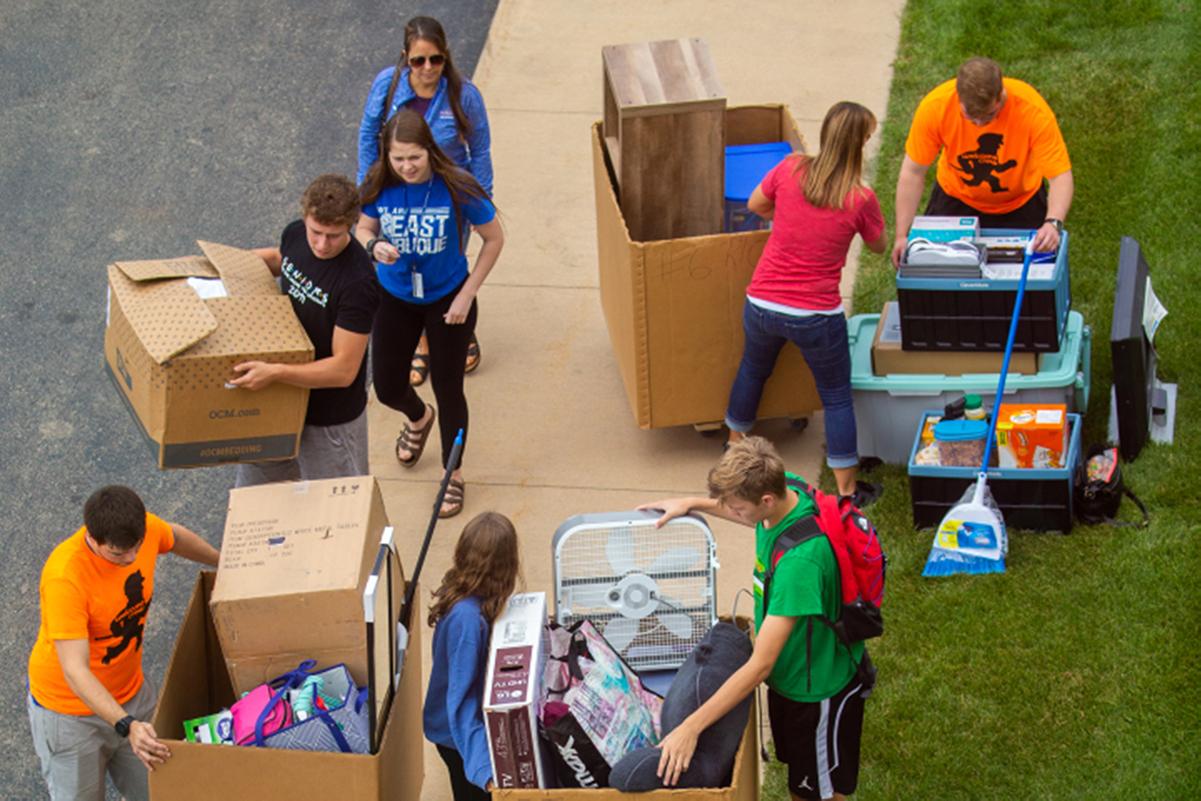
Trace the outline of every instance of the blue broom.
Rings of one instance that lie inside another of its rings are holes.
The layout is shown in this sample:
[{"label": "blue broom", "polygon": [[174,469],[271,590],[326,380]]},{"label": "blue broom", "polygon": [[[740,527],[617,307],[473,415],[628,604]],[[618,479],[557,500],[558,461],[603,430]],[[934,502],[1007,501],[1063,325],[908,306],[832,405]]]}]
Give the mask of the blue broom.
[{"label": "blue broom", "polygon": [[1033,234],[1027,243],[988,432],[981,469],[976,482],[944,517],[936,531],[931,551],[922,574],[927,577],[960,574],[1004,573],[1008,544],[1005,520],[987,488],[987,473],[993,447],[997,422],[1033,252]]}]

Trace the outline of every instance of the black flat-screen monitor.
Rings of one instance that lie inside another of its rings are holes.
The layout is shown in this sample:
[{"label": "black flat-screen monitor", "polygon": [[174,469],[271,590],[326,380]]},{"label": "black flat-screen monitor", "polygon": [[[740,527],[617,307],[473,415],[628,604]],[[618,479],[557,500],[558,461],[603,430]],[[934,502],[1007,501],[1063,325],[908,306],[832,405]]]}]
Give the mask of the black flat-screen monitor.
[{"label": "black flat-screen monitor", "polygon": [[1157,359],[1152,340],[1145,330],[1145,306],[1150,288],[1149,269],[1138,242],[1129,236],[1121,239],[1110,339],[1119,447],[1122,457],[1128,461],[1136,458],[1149,437],[1152,415],[1156,405],[1156,367]]}]

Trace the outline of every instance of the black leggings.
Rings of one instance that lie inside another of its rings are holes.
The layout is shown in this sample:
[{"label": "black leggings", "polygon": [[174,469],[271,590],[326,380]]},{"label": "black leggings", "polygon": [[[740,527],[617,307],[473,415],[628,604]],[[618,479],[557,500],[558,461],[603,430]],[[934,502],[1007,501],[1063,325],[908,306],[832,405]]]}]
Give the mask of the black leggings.
[{"label": "black leggings", "polygon": [[437,751],[447,767],[450,776],[453,801],[487,801],[492,795],[472,783],[466,777],[462,758],[457,750],[436,743]]},{"label": "black leggings", "polygon": [[464,368],[468,344],[476,324],[477,308],[474,300],[466,320],[462,324],[447,325],[444,316],[462,285],[443,298],[428,305],[419,305],[400,300],[383,290],[372,332],[373,381],[376,393],[382,403],[405,414],[412,421],[418,421],[425,412],[425,405],[409,382],[410,365],[422,332],[426,333],[429,346],[430,378],[437,404],[442,450],[442,463],[445,468],[456,433],[463,429],[465,450],[468,425],[468,408],[464,392]]}]

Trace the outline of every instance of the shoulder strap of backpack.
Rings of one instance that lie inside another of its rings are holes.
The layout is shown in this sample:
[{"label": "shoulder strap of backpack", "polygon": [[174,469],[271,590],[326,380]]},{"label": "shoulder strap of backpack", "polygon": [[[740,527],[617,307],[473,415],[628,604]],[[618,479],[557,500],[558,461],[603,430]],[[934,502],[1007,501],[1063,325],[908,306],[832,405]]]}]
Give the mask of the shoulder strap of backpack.
[{"label": "shoulder strap of backpack", "polygon": [[1137,522],[1125,521],[1119,521],[1111,518],[1104,521],[1109,525],[1117,527],[1132,527],[1145,528],[1149,526],[1149,514],[1147,509],[1143,502],[1127,487],[1123,484],[1122,492],[1125,496],[1131,499],[1140,511],[1142,515],[1142,520]]},{"label": "shoulder strap of backpack", "polygon": [[763,586],[762,590],[764,615],[767,614],[770,586],[778,563],[786,553],[801,544],[813,538],[824,534],[815,515],[807,515],[801,519],[795,522],[779,535],[773,545],[768,564],[764,566]]}]

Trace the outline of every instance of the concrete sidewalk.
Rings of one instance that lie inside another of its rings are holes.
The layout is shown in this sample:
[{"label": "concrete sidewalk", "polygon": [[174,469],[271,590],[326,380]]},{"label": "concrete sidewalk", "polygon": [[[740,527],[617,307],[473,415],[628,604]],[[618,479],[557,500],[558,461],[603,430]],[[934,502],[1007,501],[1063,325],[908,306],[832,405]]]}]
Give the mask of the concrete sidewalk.
[{"label": "concrete sidewalk", "polygon": [[[833,6],[813,1],[779,0],[749,4],[686,1],[577,3],[564,0],[501,0],[475,79],[487,102],[492,130],[497,199],[507,235],[506,249],[480,295],[481,368],[467,380],[472,433],[464,463],[466,507],[460,518],[440,523],[423,575],[425,594],[441,580],[461,528],[475,513],[492,508],[511,517],[520,532],[526,589],[552,591],[550,537],[561,522],[577,513],[621,510],[663,496],[703,493],[705,474],[720,454],[720,439],[705,439],[689,428],[643,431],[636,427],[611,350],[599,302],[589,126],[601,116],[602,45],[698,36],[707,40],[730,105],[780,101],[789,105],[812,151],[817,150],[820,122],[830,104],[845,98],[863,103],[883,118],[899,29],[900,0],[857,0]],[[413,566],[441,473],[434,439],[422,463],[411,471],[398,466],[392,444],[404,417],[371,400],[372,470],[381,481],[406,565]],[[753,560],[750,531],[717,521],[719,609],[726,611],[738,589],[749,586]],[[825,446],[817,419],[804,433],[796,434],[781,420],[759,429],[777,444],[791,468],[810,477],[819,474]],[[432,747],[427,747],[424,799],[450,799],[445,769]]]}]

